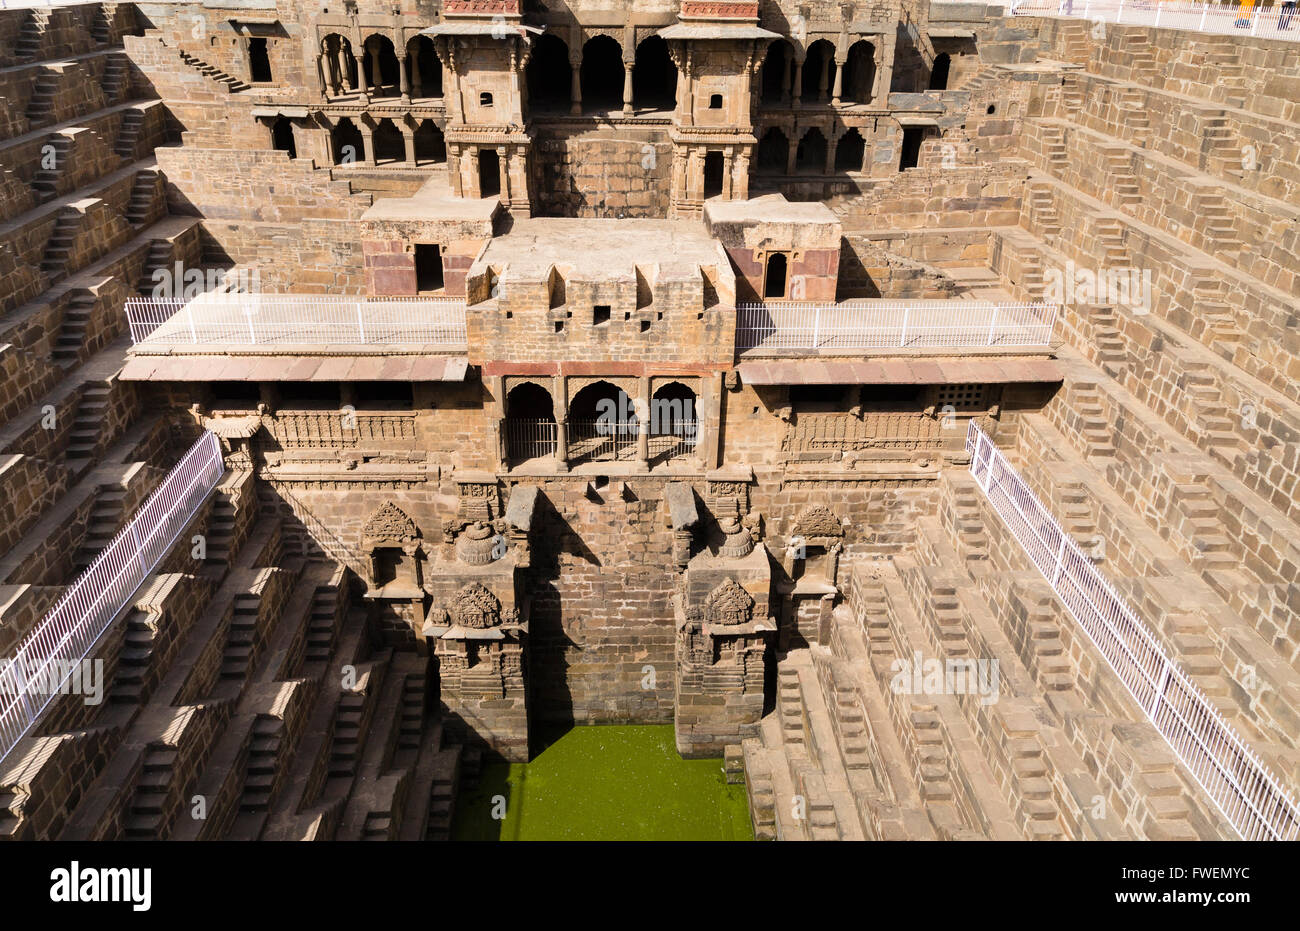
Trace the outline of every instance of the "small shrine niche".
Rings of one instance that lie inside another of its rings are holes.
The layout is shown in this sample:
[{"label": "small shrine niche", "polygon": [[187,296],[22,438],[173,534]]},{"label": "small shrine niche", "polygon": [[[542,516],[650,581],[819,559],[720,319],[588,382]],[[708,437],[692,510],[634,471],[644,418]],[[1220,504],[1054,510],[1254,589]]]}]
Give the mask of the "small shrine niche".
[{"label": "small shrine niche", "polygon": [[753,551],[755,545],[761,538],[761,515],[750,511],[748,483],[740,481],[710,479],[707,484],[707,492],[710,509],[715,517],[722,537],[718,550],[720,556],[736,558],[743,558]]},{"label": "small shrine niche", "polygon": [[837,587],[838,562],[843,540],[843,528],[836,516],[826,507],[815,504],[800,515],[788,540],[783,561],[787,574],[796,584],[803,580]]},{"label": "small shrine niche", "polygon": [[389,501],[381,505],[368,520],[362,529],[362,547],[370,554],[371,582],[377,591],[407,590],[419,592],[421,585],[421,547],[419,530],[412,519],[395,504]]},{"label": "small shrine niche", "polygon": [[456,515],[443,523],[444,542],[453,545],[456,558],[459,562],[474,566],[485,566],[503,557],[508,548],[505,536],[506,522],[502,517],[498,490],[495,477],[475,474],[471,476],[459,475],[454,478],[459,487],[459,498]]}]

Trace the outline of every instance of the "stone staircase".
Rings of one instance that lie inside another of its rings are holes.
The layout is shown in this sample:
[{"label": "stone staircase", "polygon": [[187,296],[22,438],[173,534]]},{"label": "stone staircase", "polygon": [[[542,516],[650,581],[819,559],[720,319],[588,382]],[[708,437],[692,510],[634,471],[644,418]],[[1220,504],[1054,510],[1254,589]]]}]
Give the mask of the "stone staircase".
[{"label": "stone staircase", "polygon": [[118,486],[108,486],[98,489],[87,522],[87,531],[73,559],[74,567],[77,573],[82,573],[107,546],[124,522],[124,515],[126,490]]},{"label": "stone staircase", "polygon": [[1151,127],[1147,114],[1147,105],[1146,95],[1140,87],[1124,86],[1117,90],[1117,106],[1120,112],[1123,125],[1130,141],[1139,146],[1144,146],[1150,141]]},{"label": "stone staircase", "polygon": [[242,813],[263,813],[268,810],[274,784],[283,731],[283,721],[271,715],[258,714],[255,719],[250,737],[243,789],[240,797],[239,808]]},{"label": "stone staircase", "polygon": [[140,229],[147,225],[150,220],[158,190],[160,174],[156,169],[144,169],[137,173],[132,189],[125,217],[134,229]]},{"label": "stone staircase", "polygon": [[1111,430],[1102,404],[1098,385],[1091,383],[1075,383],[1074,388],[1074,407],[1080,416],[1082,422],[1081,433],[1086,444],[1085,456],[1089,459],[1113,459],[1116,453]]},{"label": "stone staircase", "polygon": [[34,174],[30,186],[36,191],[38,203],[46,203],[57,197],[57,184],[68,162],[70,150],[72,146],[72,137],[64,133],[56,133],[51,136],[47,145],[53,148],[53,152],[42,151],[41,158],[42,166],[49,160],[50,168],[43,167]]},{"label": "stone staircase", "polygon": [[1111,179],[1109,186],[1113,193],[1116,206],[1127,212],[1143,201],[1132,167],[1132,159],[1130,150],[1120,145],[1104,145],[1100,146],[1104,159],[1105,170]]},{"label": "stone staircase", "polygon": [[1231,264],[1244,245],[1237,236],[1233,219],[1226,200],[1220,187],[1199,191],[1194,199],[1193,208],[1201,219],[1208,253]]},{"label": "stone staircase", "polygon": [[50,237],[47,241],[40,268],[52,283],[66,276],[78,228],[84,216],[83,212],[69,205],[62,210]]},{"label": "stone staircase", "polygon": [[145,611],[134,609],[125,620],[125,630],[123,647],[119,655],[113,683],[109,695],[109,701],[118,704],[139,704],[144,698],[144,687],[153,653],[157,632],[154,616]]},{"label": "stone staircase", "polygon": [[74,468],[88,465],[97,451],[104,415],[108,407],[112,390],[108,383],[87,383],[82,393],[69,437],[69,443],[65,455],[67,460]]},{"label": "stone staircase", "polygon": [[42,47],[45,43],[45,34],[50,24],[50,11],[37,8],[31,11],[30,18],[23,25],[22,31],[18,35],[18,41],[14,43],[14,58],[20,61],[32,61],[40,56]]},{"label": "stone staircase", "polygon": [[1094,226],[1098,243],[1098,253],[1102,260],[1102,266],[1109,269],[1129,267],[1131,263],[1129,252],[1124,243],[1124,226],[1118,218],[1111,216],[1105,216],[1095,219]]},{"label": "stone staircase", "polygon": [[128,77],[130,73],[130,68],[126,55],[112,54],[107,57],[103,74],[101,78],[101,85],[106,101],[111,105],[121,102],[125,88],[128,86]]},{"label": "stone staircase", "polygon": [[255,594],[245,593],[236,596],[233,603],[230,624],[222,657],[220,676],[223,681],[243,681],[247,675],[255,646],[260,596]]},{"label": "stone staircase", "polygon": [[65,308],[58,337],[51,353],[55,362],[66,368],[76,364],[79,360],[85,343],[86,333],[97,302],[97,295],[87,290],[79,290],[69,301]]},{"label": "stone staircase", "polygon": [[234,93],[240,92],[250,89],[250,85],[234,77],[201,59],[183,50],[178,50],[180,59],[188,66],[197,70],[206,77],[225,86],[229,92]]},{"label": "stone staircase", "polygon": [[1059,214],[1055,207],[1053,198],[1048,185],[1031,181],[1027,188],[1030,225],[1048,245],[1054,244],[1060,236],[1062,229]]},{"label": "stone staircase", "polygon": [[355,691],[345,691],[339,701],[335,720],[328,767],[328,774],[331,779],[338,778],[351,779],[355,774],[359,760],[360,742],[360,724],[364,715],[366,694]]},{"label": "stone staircase", "polygon": [[235,507],[228,493],[218,489],[213,505],[212,515],[209,524],[206,545],[206,563],[219,567],[228,566],[232,550],[236,516]]},{"label": "stone staircase", "polygon": [[155,272],[161,269],[167,269],[172,265],[173,245],[169,240],[159,239],[152,242],[143,264],[141,276],[137,283],[137,292],[147,296],[151,296],[157,283],[154,277]]},{"label": "stone staircase", "polygon": [[1207,345],[1217,354],[1231,361],[1245,335],[1237,323],[1225,284],[1222,279],[1206,277],[1193,286],[1194,317],[1190,335]]},{"label": "stone staircase", "polygon": [[126,839],[157,839],[162,836],[164,808],[171,785],[173,770],[179,750],[165,744],[156,743],[148,746],[145,752],[141,773],[126,812],[124,833]]},{"label": "stone staircase", "polygon": [[1100,306],[1093,309],[1090,315],[1090,321],[1093,326],[1092,342],[1097,347],[1097,360],[1100,368],[1109,375],[1116,378],[1127,358],[1124,341],[1120,335],[1118,315],[1114,307]]},{"label": "stone staircase", "polygon": [[114,144],[114,152],[127,159],[134,159],[144,122],[144,111],[137,106],[131,106],[122,111],[122,117]]},{"label": "stone staircase", "polygon": [[1068,151],[1064,129],[1059,124],[1048,122],[1042,122],[1040,130],[1040,135],[1043,141],[1044,153],[1050,166],[1057,170],[1055,174],[1062,174],[1068,166]]},{"label": "stone staircase", "polygon": [[320,663],[328,662],[333,650],[336,633],[336,606],[337,594],[333,586],[319,586],[314,595],[307,629],[304,656],[305,662]]},{"label": "stone staircase", "polygon": [[53,106],[58,86],[59,76],[57,72],[48,71],[38,76],[34,84],[25,114],[31,127],[35,128],[53,120]]}]

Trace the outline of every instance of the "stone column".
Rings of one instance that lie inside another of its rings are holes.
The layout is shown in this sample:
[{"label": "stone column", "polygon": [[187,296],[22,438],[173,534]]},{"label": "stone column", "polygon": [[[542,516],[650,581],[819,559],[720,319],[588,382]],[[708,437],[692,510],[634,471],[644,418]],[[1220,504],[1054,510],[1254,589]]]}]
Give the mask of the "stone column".
[{"label": "stone column", "polygon": [[340,39],[335,50],[334,63],[339,75],[339,85],[341,90],[352,92],[358,89],[346,64],[346,53],[342,42]]},{"label": "stone column", "polygon": [[648,376],[641,376],[638,381],[638,391],[639,395],[635,408],[638,419],[638,432],[635,468],[639,471],[649,471],[649,439],[651,423],[650,396],[650,380]]},{"label": "stone column", "polygon": [[411,79],[414,92],[413,96],[417,98],[423,97],[423,87],[419,64],[419,57],[420,43],[417,41],[411,49],[410,57]]},{"label": "stone column", "polygon": [[791,138],[788,150],[786,172],[787,175],[793,175],[795,171],[798,147],[798,140],[797,135]]},{"label": "stone column", "polygon": [[702,160],[697,149],[691,149],[688,155],[686,177],[686,199],[693,202],[703,200],[703,194],[702,173],[703,175]]},{"label": "stone column", "polygon": [[734,178],[732,186],[732,195],[734,200],[748,200],[749,157],[743,150],[736,155],[734,165]]},{"label": "stone column", "polygon": [[798,109],[801,105],[801,96],[802,72],[803,62],[796,58],[794,63],[793,76],[791,87],[791,106]]},{"label": "stone column", "polygon": [[358,89],[362,103],[368,103],[369,85],[364,67],[364,60],[363,56],[358,55],[354,57],[356,65],[358,81]]},{"label": "stone column", "polygon": [[892,80],[892,72],[894,55],[896,44],[896,35],[887,33],[880,37],[880,41],[875,50],[876,65],[875,78],[872,90],[872,104],[878,106],[882,103],[887,103],[887,98]]},{"label": "stone column", "polygon": [[556,375],[553,380],[553,414],[556,424],[556,434],[555,467],[558,472],[566,472],[570,470],[567,460],[567,392],[564,375]]},{"label": "stone column", "polygon": [[374,165],[373,129],[363,122],[359,122],[358,126],[363,138],[363,152],[358,164],[367,165]]},{"label": "stone column", "polygon": [[379,91],[382,87],[382,73],[379,62],[379,58],[376,48],[378,43],[371,43],[365,47],[370,52],[371,66],[371,71],[369,78],[372,85]]},{"label": "stone column", "polygon": [[407,69],[408,65],[408,58],[404,56],[399,59],[399,83],[400,99],[402,103],[410,103],[411,99],[409,89],[409,85]]},{"label": "stone column", "polygon": [[473,191],[475,197],[482,198],[482,193],[481,186],[479,182],[479,154],[477,148],[470,148],[467,153],[468,159],[462,158],[462,168],[467,160],[468,161],[469,183],[469,189]]},{"label": "stone column", "polygon": [[582,111],[582,99],[580,73],[581,63],[580,57],[576,60],[570,57],[571,74],[570,107],[570,115],[580,115]]},{"label": "stone column", "polygon": [[623,114],[630,116],[633,112],[633,64],[625,61],[624,65],[623,108]]},{"label": "stone column", "polygon": [[833,173],[839,138],[832,136],[828,141],[825,168],[824,173],[829,174]]},{"label": "stone column", "polygon": [[462,169],[462,148],[458,145],[447,145],[448,163],[448,173],[454,196],[463,198],[464,192]]},{"label": "stone column", "polygon": [[792,98],[792,77],[794,70],[794,51],[792,46],[783,50],[783,78],[781,100],[784,103],[789,103]]},{"label": "stone column", "polygon": [[832,105],[839,106],[841,103],[843,76],[844,65],[847,59],[841,60],[838,56],[835,59],[835,73],[833,82],[832,97]]},{"label": "stone column", "polygon": [[507,205],[511,202],[509,173],[508,169],[509,148],[505,146],[498,146],[496,150],[498,155],[499,190],[502,201]]},{"label": "stone column", "polygon": [[729,146],[724,148],[724,171],[722,197],[726,200],[732,200],[733,181],[732,174],[734,167],[734,149]]},{"label": "stone column", "polygon": [[415,167],[417,163],[415,149],[414,128],[409,125],[405,119],[396,122],[403,135],[405,147],[405,160],[407,165],[411,167]]}]

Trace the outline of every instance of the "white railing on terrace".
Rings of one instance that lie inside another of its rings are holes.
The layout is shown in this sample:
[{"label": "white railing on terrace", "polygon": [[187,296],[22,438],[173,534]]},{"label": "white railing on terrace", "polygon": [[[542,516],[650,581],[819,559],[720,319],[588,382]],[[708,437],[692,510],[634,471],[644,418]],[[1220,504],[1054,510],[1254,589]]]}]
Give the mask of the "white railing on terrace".
[{"label": "white railing on terrace", "polygon": [[1059,309],[1058,305],[1041,303],[1003,303],[976,301],[899,301],[870,300],[825,304],[791,302],[743,303],[737,306],[736,350],[826,350],[1018,347],[1050,348]]},{"label": "white railing on terrace", "polygon": [[205,431],[127,523],[56,602],[54,608],[20,640],[12,656],[0,664],[0,761],[5,757],[34,724],[110,624],[157,565],[225,473],[218,437]]},{"label": "white railing on terrace", "polygon": [[466,343],[465,302],[454,298],[376,298],[317,295],[207,293],[188,301],[128,299],[125,310],[133,343],[149,347],[197,345],[244,345],[267,346],[310,345],[374,345],[419,344],[462,349]]},{"label": "white railing on terrace", "polygon": [[1300,809],[1291,795],[1165,652],[1145,625],[1053,517],[979,426],[971,421],[965,446],[971,455],[970,469],[980,490],[1157,729],[1225,817],[1245,840],[1294,840],[1300,830]]},{"label": "white railing on terrace", "polygon": [[1064,17],[1128,25],[1136,25],[1253,37],[1300,41],[1300,26],[1295,3],[1287,2],[1272,5],[1163,2],[1155,0],[1029,0],[1008,3],[1009,12],[1017,16]]}]

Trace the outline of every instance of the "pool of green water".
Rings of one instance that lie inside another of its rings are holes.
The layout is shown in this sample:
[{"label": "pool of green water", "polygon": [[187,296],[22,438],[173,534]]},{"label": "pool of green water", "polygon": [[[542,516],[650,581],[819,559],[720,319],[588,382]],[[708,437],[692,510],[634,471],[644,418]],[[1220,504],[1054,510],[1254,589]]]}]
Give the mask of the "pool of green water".
[{"label": "pool of green water", "polygon": [[478,784],[464,787],[456,801],[453,837],[458,840],[753,840],[744,786],[725,783],[722,759],[683,760],[675,750],[673,725],[654,726],[585,726],[568,729],[527,764],[484,764]]}]

